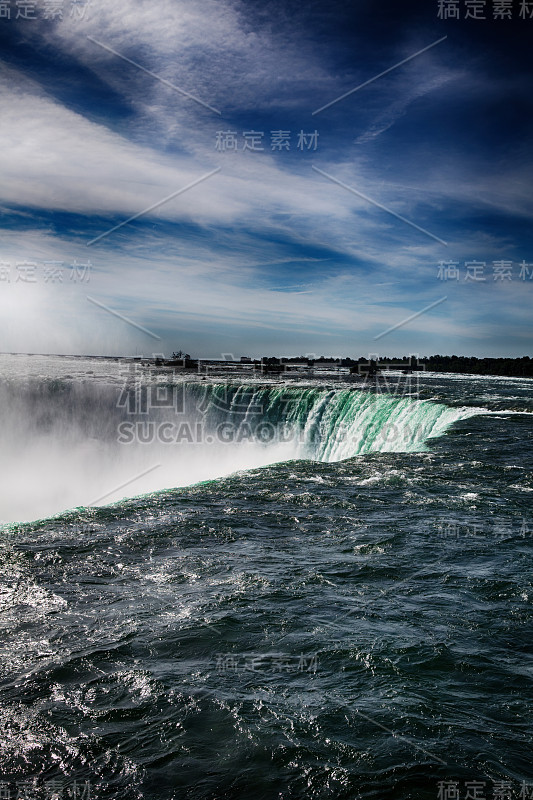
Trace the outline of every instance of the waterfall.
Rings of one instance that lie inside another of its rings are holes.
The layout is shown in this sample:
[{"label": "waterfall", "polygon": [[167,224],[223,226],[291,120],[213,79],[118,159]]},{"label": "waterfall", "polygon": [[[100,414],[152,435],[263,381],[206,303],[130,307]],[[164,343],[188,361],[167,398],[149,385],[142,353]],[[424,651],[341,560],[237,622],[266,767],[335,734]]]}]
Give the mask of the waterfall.
[{"label": "waterfall", "polygon": [[5,475],[0,487],[0,523],[48,517],[76,506],[103,505],[140,494],[215,479],[240,471],[296,459],[333,462],[372,452],[412,452],[427,449],[427,439],[441,435],[457,420],[481,413],[483,409],[450,407],[431,401],[361,389],[199,382],[142,383],[126,388],[99,383],[36,378],[28,381],[0,381],[0,402],[3,413],[0,446]]}]

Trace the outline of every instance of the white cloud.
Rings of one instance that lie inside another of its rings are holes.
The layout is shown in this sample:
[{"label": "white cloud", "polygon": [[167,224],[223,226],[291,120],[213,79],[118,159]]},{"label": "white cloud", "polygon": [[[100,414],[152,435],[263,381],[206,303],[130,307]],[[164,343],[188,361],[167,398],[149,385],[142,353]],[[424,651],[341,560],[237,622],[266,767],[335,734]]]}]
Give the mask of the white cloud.
[{"label": "white cloud", "polygon": [[[505,255],[505,242],[493,236],[456,231],[450,251],[311,171],[311,159],[282,160],[276,154],[216,153],[213,131],[233,126],[87,40],[89,34],[225,112],[249,110],[251,124],[259,111],[306,109],[311,86],[324,98],[336,96],[339,83],[293,29],[283,34],[256,29],[241,6],[218,0],[175,1],[121,0],[111,4],[93,0],[86,20],[65,19],[39,33],[63,56],[88,69],[135,110],[130,119],[101,121],[89,104],[84,116],[53,97],[54,86],[10,68],[0,85],[0,167],[3,177],[0,200],[5,206],[40,211],[66,211],[88,216],[88,229],[73,244],[64,237],[30,231],[18,238],[4,235],[0,258],[19,258],[20,247],[57,258],[92,258],[97,267],[88,293],[145,326],[160,331],[169,345],[174,326],[200,337],[209,328],[212,343],[262,331],[266,342],[285,333],[287,341],[339,340],[338,352],[345,353],[350,335],[372,347],[371,336],[442,296],[444,288],[435,278],[438,258],[468,258],[478,246],[477,257],[490,257],[495,250]],[[533,214],[528,172],[517,164],[490,175],[482,163],[468,162],[451,147],[423,172],[417,163],[400,163],[402,175],[410,171],[413,185],[406,186],[394,155],[388,164],[364,161],[362,148],[334,148],[317,151],[316,165],[447,240],[449,236],[441,227],[442,209],[456,202],[525,215]],[[1,301],[10,323],[9,349],[100,352],[133,352],[143,335],[87,303],[83,291],[43,285],[30,295],[30,287],[15,286]],[[488,329],[479,319],[498,303],[494,288],[484,297],[477,317],[465,295],[454,294],[447,307],[413,321],[395,340],[406,344],[427,336],[450,341],[482,339]],[[393,86],[400,90],[386,111],[378,111],[360,141],[377,140],[417,100],[458,82],[456,73],[420,63]],[[93,215],[109,218],[109,228],[220,166],[222,172],[151,213],[155,231],[126,226],[88,251],[82,243],[107,229],[94,230]],[[309,254],[310,273],[289,292],[264,279],[273,263],[301,261]],[[313,269],[314,248],[325,246],[331,256],[321,272]],[[193,224],[195,233],[170,232],[161,221]],[[512,296],[520,303],[519,285]]]},{"label": "white cloud", "polygon": [[269,214],[279,210],[288,210],[294,213],[324,215],[339,219],[351,215],[345,201],[317,190],[317,182],[309,167],[309,174],[292,174],[277,166],[274,155],[239,153],[233,161],[212,150],[203,153],[203,157],[170,156],[155,149],[134,144],[117,133],[62,106],[19,75],[14,82],[12,73],[0,86],[0,101],[4,109],[0,123],[0,166],[3,176],[0,199],[3,204],[91,214],[135,214],[188,184],[220,165],[222,172],[184,195],[161,206],[156,214],[168,219],[224,224],[234,221],[255,219],[260,214],[267,222]]}]

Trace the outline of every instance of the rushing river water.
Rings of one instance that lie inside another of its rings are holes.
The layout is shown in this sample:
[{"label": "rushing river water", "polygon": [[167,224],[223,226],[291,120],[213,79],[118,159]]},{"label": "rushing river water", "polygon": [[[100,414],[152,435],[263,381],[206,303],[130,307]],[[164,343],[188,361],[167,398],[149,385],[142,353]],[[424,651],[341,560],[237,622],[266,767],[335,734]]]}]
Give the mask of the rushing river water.
[{"label": "rushing river water", "polygon": [[2,480],[0,495],[0,615],[2,630],[0,797],[16,798],[26,780],[27,798],[145,798],[149,800],[281,800],[331,798],[488,798],[533,798],[530,709],[532,666],[532,383],[525,380],[422,374],[366,386],[322,382],[189,380],[150,376],[135,366],[97,359],[1,356]]}]

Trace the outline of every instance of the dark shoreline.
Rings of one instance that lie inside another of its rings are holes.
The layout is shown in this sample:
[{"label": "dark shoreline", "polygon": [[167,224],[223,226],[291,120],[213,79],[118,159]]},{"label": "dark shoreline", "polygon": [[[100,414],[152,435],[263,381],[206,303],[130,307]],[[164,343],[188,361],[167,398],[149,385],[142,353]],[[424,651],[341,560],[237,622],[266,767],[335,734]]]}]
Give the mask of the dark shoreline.
[{"label": "dark shoreline", "polygon": [[[111,356],[97,355],[34,353],[0,353],[0,355],[53,357],[79,359],[95,359],[109,361],[139,362],[146,365],[151,364],[162,367],[178,368],[186,372],[196,372],[203,374],[206,369],[237,372],[242,373],[258,372],[271,375],[318,374],[324,372],[342,374],[358,374],[363,378],[367,373],[371,362],[365,358],[323,358],[310,360],[303,357],[284,358],[266,357],[244,361],[232,361],[212,359],[188,359],[186,364],[175,360],[152,357],[116,355]],[[528,356],[513,358],[481,358],[461,356],[445,356],[439,355],[420,358],[411,355],[398,358],[379,358],[374,363],[376,371],[398,370],[408,372],[429,372],[443,374],[462,374],[489,377],[533,378],[533,359]]]}]

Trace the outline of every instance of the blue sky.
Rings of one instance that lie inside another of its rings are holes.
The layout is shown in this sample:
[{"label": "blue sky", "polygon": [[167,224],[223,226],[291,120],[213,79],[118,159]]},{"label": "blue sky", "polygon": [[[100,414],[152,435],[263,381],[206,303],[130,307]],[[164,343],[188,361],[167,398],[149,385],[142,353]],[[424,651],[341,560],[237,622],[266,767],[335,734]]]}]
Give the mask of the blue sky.
[{"label": "blue sky", "polygon": [[[102,354],[168,353],[179,348],[202,357],[317,354],[340,356],[452,353],[481,356],[530,355],[533,278],[533,175],[530,41],[533,33],[533,5],[514,0],[511,19],[494,17],[496,2],[485,2],[485,20],[465,19],[465,0],[457,2],[461,19],[439,19],[439,2],[229,2],[225,0],[89,0],[65,0],[52,20],[50,0],[35,0],[33,19],[19,18],[13,1],[10,18],[0,19],[0,175],[0,309],[3,321],[0,351]],[[317,110],[425,48],[429,49],[322,111]],[[217,150],[217,132],[231,132],[238,149]],[[262,151],[242,149],[248,132],[262,133]],[[289,149],[272,149],[271,131],[288,132]],[[439,277],[439,262],[456,264],[459,279]],[[466,280],[466,261],[484,263],[475,280]],[[374,337],[432,304],[432,308],[379,339]],[[122,223],[151,206],[157,206],[126,225]],[[308,137],[299,149],[300,131]]]}]

